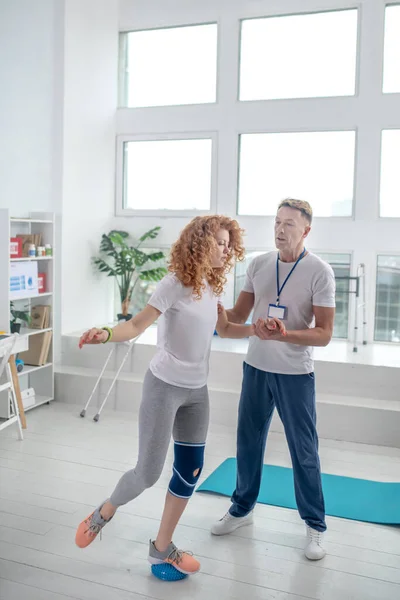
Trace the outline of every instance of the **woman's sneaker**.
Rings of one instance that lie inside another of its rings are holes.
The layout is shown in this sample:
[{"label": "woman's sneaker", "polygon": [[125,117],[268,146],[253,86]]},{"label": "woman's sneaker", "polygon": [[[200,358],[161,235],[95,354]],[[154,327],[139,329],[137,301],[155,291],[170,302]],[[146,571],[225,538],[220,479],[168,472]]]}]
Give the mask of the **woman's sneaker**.
[{"label": "woman's sneaker", "polygon": [[191,575],[197,573],[200,568],[200,563],[193,557],[192,553],[178,550],[176,546],[171,542],[166,550],[163,552],[158,551],[153,541],[150,540],[149,547],[149,553],[148,560],[152,565],[156,565],[166,563],[171,565],[180,572],[186,575]]},{"label": "woman's sneaker", "polygon": [[253,523],[253,512],[248,513],[245,517],[235,517],[228,511],[223,518],[218,521],[212,526],[211,531],[212,535],[225,535],[229,534],[233,532],[237,529],[243,526],[249,525]]},{"label": "woman's sneaker", "polygon": [[105,521],[101,516],[100,511],[104,504],[104,503],[100,506],[83,521],[82,521],[78,527],[75,538],[76,545],[81,548],[85,548],[93,542],[102,529],[111,519]]}]

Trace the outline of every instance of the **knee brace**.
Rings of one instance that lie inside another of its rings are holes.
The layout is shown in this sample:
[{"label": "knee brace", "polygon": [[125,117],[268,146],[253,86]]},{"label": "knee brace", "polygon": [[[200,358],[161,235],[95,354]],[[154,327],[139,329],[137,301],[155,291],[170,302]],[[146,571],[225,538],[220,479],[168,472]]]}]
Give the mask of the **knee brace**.
[{"label": "knee brace", "polygon": [[169,492],[174,496],[187,499],[191,497],[202,470],[204,462],[204,454],[205,444],[192,444],[180,442],[175,442],[174,447],[174,455],[173,474],[169,486]]}]

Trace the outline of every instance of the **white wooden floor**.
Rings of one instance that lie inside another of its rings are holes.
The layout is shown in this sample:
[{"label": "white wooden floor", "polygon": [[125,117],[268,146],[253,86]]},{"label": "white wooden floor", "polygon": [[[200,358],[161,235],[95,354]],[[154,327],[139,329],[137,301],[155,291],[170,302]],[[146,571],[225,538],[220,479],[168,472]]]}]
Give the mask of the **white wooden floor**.
[{"label": "white wooden floor", "polygon": [[[295,511],[258,505],[255,526],[241,529],[233,536],[214,539],[209,532],[211,522],[223,515],[229,504],[228,499],[204,494],[195,494],[176,533],[175,541],[181,548],[192,550],[202,563],[202,573],[181,582],[164,584],[151,576],[146,558],[148,539],[155,535],[170,471],[170,461],[158,484],[135,501],[124,507],[103,531],[103,538],[84,551],[74,545],[75,526],[111,491],[121,474],[135,463],[137,430],[133,414],[103,413],[100,423],[78,417],[80,407],[54,403],[29,413],[25,442],[17,442],[13,426],[0,433],[0,600],[132,600],[136,599],[201,600],[259,599],[290,600],[310,599],[337,600],[400,600],[400,529],[329,518],[326,539],[327,558],[318,563],[310,563],[303,557],[304,527]],[[400,450],[321,440],[321,457],[324,472],[400,482]],[[234,430],[218,426],[210,429],[204,477],[227,457],[235,454]],[[289,465],[285,441],[280,434],[272,434],[267,448],[267,459],[271,464]]]}]

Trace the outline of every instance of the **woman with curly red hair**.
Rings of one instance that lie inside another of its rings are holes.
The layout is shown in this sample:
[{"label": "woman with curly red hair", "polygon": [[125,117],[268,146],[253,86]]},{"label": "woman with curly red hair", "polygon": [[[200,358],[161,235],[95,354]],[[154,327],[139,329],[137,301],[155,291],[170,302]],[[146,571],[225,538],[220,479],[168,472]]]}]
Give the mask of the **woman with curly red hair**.
[{"label": "woman with curly red hair", "polygon": [[225,311],[217,302],[226,282],[226,276],[236,261],[244,258],[242,231],[236,221],[225,216],[197,216],[184,229],[172,248],[168,273],[158,285],[144,310],[129,321],[118,325],[113,329],[92,329],[81,336],[80,345],[127,341],[139,335],[159,318],[157,352],[151,361],[144,380],[139,419],[139,453],[136,467],[122,476],[111,496],[79,525],[76,536],[76,544],[82,548],[88,546],[115,513],[118,507],[130,502],[148,488],[154,485],[161,475],[172,434],[174,439],[174,456],[173,473],[168,490],[159,531],[155,541],[150,541],[149,560],[152,564],[169,563],[184,575],[199,571],[200,563],[189,553],[178,550],[172,541],[174,531],[199,478],[203,465],[204,450],[209,420],[209,404],[207,381],[211,343],[215,328],[221,337],[241,338],[253,335],[253,325],[240,325],[229,323]]}]

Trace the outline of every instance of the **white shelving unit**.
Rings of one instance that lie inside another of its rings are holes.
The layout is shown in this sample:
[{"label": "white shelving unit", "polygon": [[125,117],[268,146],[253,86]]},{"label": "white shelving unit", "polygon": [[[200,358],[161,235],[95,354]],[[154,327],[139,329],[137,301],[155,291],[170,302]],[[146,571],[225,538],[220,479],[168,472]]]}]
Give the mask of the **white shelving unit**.
[{"label": "white shelving unit", "polygon": [[[55,222],[53,213],[30,213],[29,217],[13,217],[8,209],[0,209],[0,266],[2,274],[4,274],[3,285],[0,292],[0,331],[10,333],[10,301],[12,300],[16,309],[31,311],[31,307],[40,304],[51,306],[50,327],[42,330],[21,326],[20,335],[27,335],[29,339],[36,335],[49,331],[53,331],[53,336],[46,365],[36,366],[25,365],[23,371],[18,373],[21,391],[31,387],[35,389],[35,404],[24,411],[28,411],[38,406],[48,403],[54,399],[54,333],[53,329],[54,317],[53,310],[55,305],[54,300],[55,284],[54,260],[55,244]],[[28,297],[24,296],[10,297],[10,264],[24,261],[38,261],[38,271],[46,274],[46,289],[44,293],[34,294]],[[36,257],[10,258],[10,238],[20,234],[29,234],[42,233],[42,245],[51,244],[54,255],[45,257]],[[12,416],[7,393],[0,391],[0,418],[6,419]]]}]

